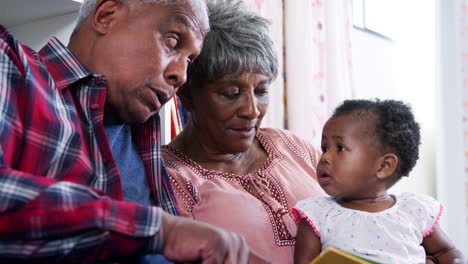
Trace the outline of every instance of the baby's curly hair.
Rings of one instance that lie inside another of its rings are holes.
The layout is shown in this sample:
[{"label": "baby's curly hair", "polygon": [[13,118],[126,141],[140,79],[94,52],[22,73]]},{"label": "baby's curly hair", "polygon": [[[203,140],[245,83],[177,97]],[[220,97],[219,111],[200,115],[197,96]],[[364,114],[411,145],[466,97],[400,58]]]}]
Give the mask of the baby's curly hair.
[{"label": "baby's curly hair", "polygon": [[408,175],[415,165],[419,157],[420,133],[420,126],[415,120],[411,107],[401,101],[393,100],[366,100],[361,99],[357,100],[346,100],[339,106],[334,111],[332,118],[355,113],[362,114],[369,113],[375,115],[376,119],[375,135],[378,142],[384,151],[390,151],[395,153],[398,157],[400,161],[397,168],[397,172],[400,177]]}]

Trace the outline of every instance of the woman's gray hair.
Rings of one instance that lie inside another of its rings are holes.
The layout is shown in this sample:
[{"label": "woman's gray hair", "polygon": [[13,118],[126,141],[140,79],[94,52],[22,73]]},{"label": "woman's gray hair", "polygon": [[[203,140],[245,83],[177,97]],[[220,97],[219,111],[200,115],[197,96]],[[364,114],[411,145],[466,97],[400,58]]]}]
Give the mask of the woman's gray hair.
[{"label": "woman's gray hair", "polygon": [[240,0],[207,0],[210,25],[210,30],[207,34],[203,45],[202,52],[189,68],[187,85],[195,89],[202,82],[212,82],[226,76],[231,76],[236,77],[244,72],[259,73],[268,77],[270,83],[275,79],[278,73],[278,62],[273,42],[268,33],[268,29],[270,22],[251,11]]},{"label": "woman's gray hair", "polygon": [[[209,30],[209,25],[207,9],[206,4],[204,0],[184,0],[188,5],[192,7],[193,10],[196,17],[200,19],[201,24],[206,32],[210,31]],[[97,4],[98,0],[84,0],[84,1],[80,9],[76,25],[73,31],[73,35],[78,31],[85,21],[92,13]],[[143,3],[149,3],[165,5],[169,6],[179,4],[181,4],[181,0],[137,0]],[[131,1],[133,0],[119,0],[125,2]]]}]

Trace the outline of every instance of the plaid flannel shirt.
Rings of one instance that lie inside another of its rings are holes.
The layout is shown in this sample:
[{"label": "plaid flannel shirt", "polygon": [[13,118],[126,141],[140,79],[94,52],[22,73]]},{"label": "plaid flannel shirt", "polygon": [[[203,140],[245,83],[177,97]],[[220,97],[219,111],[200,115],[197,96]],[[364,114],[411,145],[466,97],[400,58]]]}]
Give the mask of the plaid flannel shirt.
[{"label": "plaid flannel shirt", "polygon": [[[133,254],[154,253],[160,252],[162,246],[161,217],[161,208],[143,206],[122,201],[122,188],[119,175],[110,150],[103,125],[104,106],[106,94],[106,81],[104,76],[93,73],[83,66],[72,53],[55,38],[51,39],[43,49],[37,53],[16,41],[4,27],[0,26],[0,261],[36,260],[37,262],[54,261],[69,263],[105,260]],[[134,132],[153,196],[157,204],[173,214],[177,211],[167,174],[161,171],[160,134],[159,117],[154,116],[144,124],[135,125]]]}]

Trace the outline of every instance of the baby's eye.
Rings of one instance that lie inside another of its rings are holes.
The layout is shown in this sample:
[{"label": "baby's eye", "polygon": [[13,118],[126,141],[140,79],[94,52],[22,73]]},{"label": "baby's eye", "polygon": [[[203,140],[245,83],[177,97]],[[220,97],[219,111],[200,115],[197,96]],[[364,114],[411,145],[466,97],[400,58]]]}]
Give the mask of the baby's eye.
[{"label": "baby's eye", "polygon": [[346,151],[347,150],[344,146],[340,145],[338,145],[337,148],[338,152]]},{"label": "baby's eye", "polygon": [[322,153],[324,153],[328,151],[328,147],[326,146],[321,146]]}]

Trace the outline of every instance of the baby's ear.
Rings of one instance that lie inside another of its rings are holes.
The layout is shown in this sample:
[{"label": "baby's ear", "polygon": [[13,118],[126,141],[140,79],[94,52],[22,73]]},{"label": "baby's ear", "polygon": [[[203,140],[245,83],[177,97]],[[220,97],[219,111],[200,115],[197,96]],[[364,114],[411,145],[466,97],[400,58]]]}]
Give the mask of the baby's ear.
[{"label": "baby's ear", "polygon": [[380,164],[379,168],[377,172],[377,177],[382,180],[384,180],[390,176],[394,173],[397,167],[398,163],[398,157],[393,153],[387,153],[383,155],[382,155],[379,160]]},{"label": "baby's ear", "polygon": [[190,87],[188,85],[184,84],[178,89],[177,94],[177,95],[180,99],[184,108],[188,111],[191,112],[193,109],[193,101]]}]

